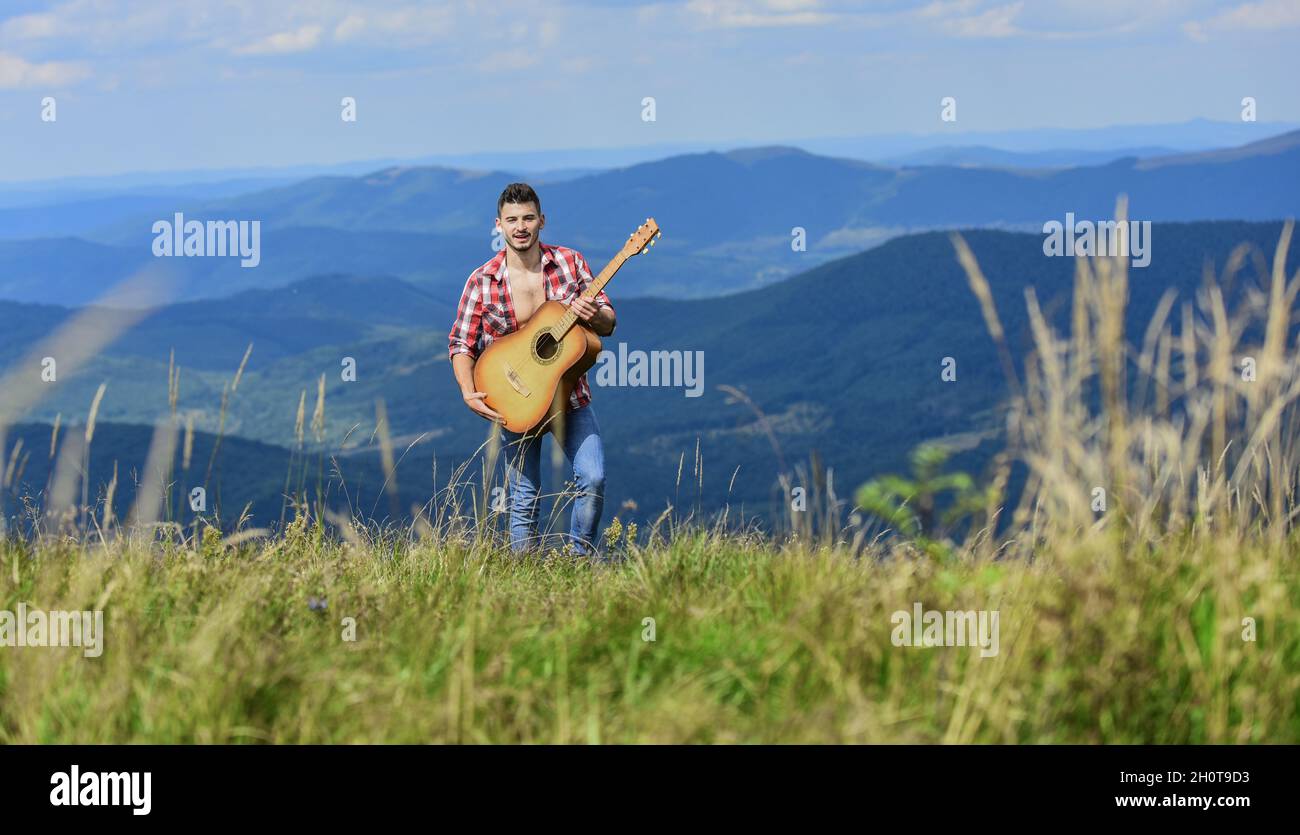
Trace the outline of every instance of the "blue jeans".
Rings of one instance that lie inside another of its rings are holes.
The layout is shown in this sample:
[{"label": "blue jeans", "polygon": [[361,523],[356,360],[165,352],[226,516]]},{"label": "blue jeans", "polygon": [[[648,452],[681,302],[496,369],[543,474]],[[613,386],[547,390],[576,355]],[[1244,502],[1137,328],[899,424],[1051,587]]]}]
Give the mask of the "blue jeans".
[{"label": "blue jeans", "polygon": [[[572,509],[569,539],[579,554],[597,556],[596,535],[603,508],[605,473],[602,442],[596,417],[589,404],[577,410],[565,412],[563,450],[573,469],[577,492]],[[511,549],[517,553],[541,543],[536,531],[539,501],[541,437],[535,436],[526,440],[523,434],[502,430],[503,454],[506,458],[506,476],[509,492]]]}]

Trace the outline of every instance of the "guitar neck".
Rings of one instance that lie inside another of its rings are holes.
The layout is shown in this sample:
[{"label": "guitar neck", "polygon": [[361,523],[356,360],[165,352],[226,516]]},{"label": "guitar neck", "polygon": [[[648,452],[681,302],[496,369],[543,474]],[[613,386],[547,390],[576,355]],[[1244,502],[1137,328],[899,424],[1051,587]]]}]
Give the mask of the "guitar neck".
[{"label": "guitar neck", "polygon": [[[582,297],[589,300],[593,299],[599,294],[627,260],[627,256],[620,252],[609,262],[601,272],[588,286]],[[557,322],[552,329],[557,340],[562,339],[577,320],[577,314],[570,308]]]}]

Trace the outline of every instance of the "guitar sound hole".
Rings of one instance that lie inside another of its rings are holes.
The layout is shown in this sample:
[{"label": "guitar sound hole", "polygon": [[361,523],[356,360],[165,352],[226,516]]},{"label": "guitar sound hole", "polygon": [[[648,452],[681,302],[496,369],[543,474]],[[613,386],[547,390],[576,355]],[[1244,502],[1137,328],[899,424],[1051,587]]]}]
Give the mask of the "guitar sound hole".
[{"label": "guitar sound hole", "polygon": [[538,359],[544,361],[548,361],[552,359],[556,356],[558,345],[557,340],[549,333],[543,332],[534,343],[534,351]]}]

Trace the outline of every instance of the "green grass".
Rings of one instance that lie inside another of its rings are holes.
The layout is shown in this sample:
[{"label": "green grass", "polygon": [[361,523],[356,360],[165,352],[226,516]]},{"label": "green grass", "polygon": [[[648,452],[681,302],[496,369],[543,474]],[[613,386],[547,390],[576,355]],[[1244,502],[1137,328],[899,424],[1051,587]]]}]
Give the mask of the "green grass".
[{"label": "green grass", "polygon": [[[1138,554],[1098,543],[1029,560],[972,559],[944,566],[904,550],[889,556],[793,543],[780,547],[740,535],[683,528],[671,541],[622,549],[623,562],[600,566],[561,556],[517,560],[488,547],[457,547],[418,542],[332,543],[300,525],[281,540],[154,553],[125,546],[98,553],[10,545],[3,552],[1,608],[105,609],[105,653],[89,660],[76,648],[0,648],[0,743],[480,742],[603,743],[814,742],[1191,743],[1300,741],[1300,596],[1295,547],[1191,545]],[[972,647],[895,647],[890,615],[919,601],[928,609],[998,609],[1001,652],[987,659]],[[1243,641],[1241,620],[1256,617],[1257,641]],[[356,641],[342,640],[344,617],[356,618]],[[655,641],[643,640],[645,617],[655,618]],[[309,609],[311,596],[327,598],[326,612]]]}]

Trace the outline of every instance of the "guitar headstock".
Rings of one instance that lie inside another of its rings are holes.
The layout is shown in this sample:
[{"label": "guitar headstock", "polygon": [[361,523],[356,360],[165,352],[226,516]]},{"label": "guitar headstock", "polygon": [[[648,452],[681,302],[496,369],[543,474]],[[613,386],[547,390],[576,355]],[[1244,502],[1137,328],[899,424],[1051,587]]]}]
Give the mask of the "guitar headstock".
[{"label": "guitar headstock", "polygon": [[629,240],[622,249],[624,257],[631,257],[638,254],[645,254],[649,249],[662,234],[656,221],[652,218],[647,218],[645,222],[633,233],[629,236]]}]

